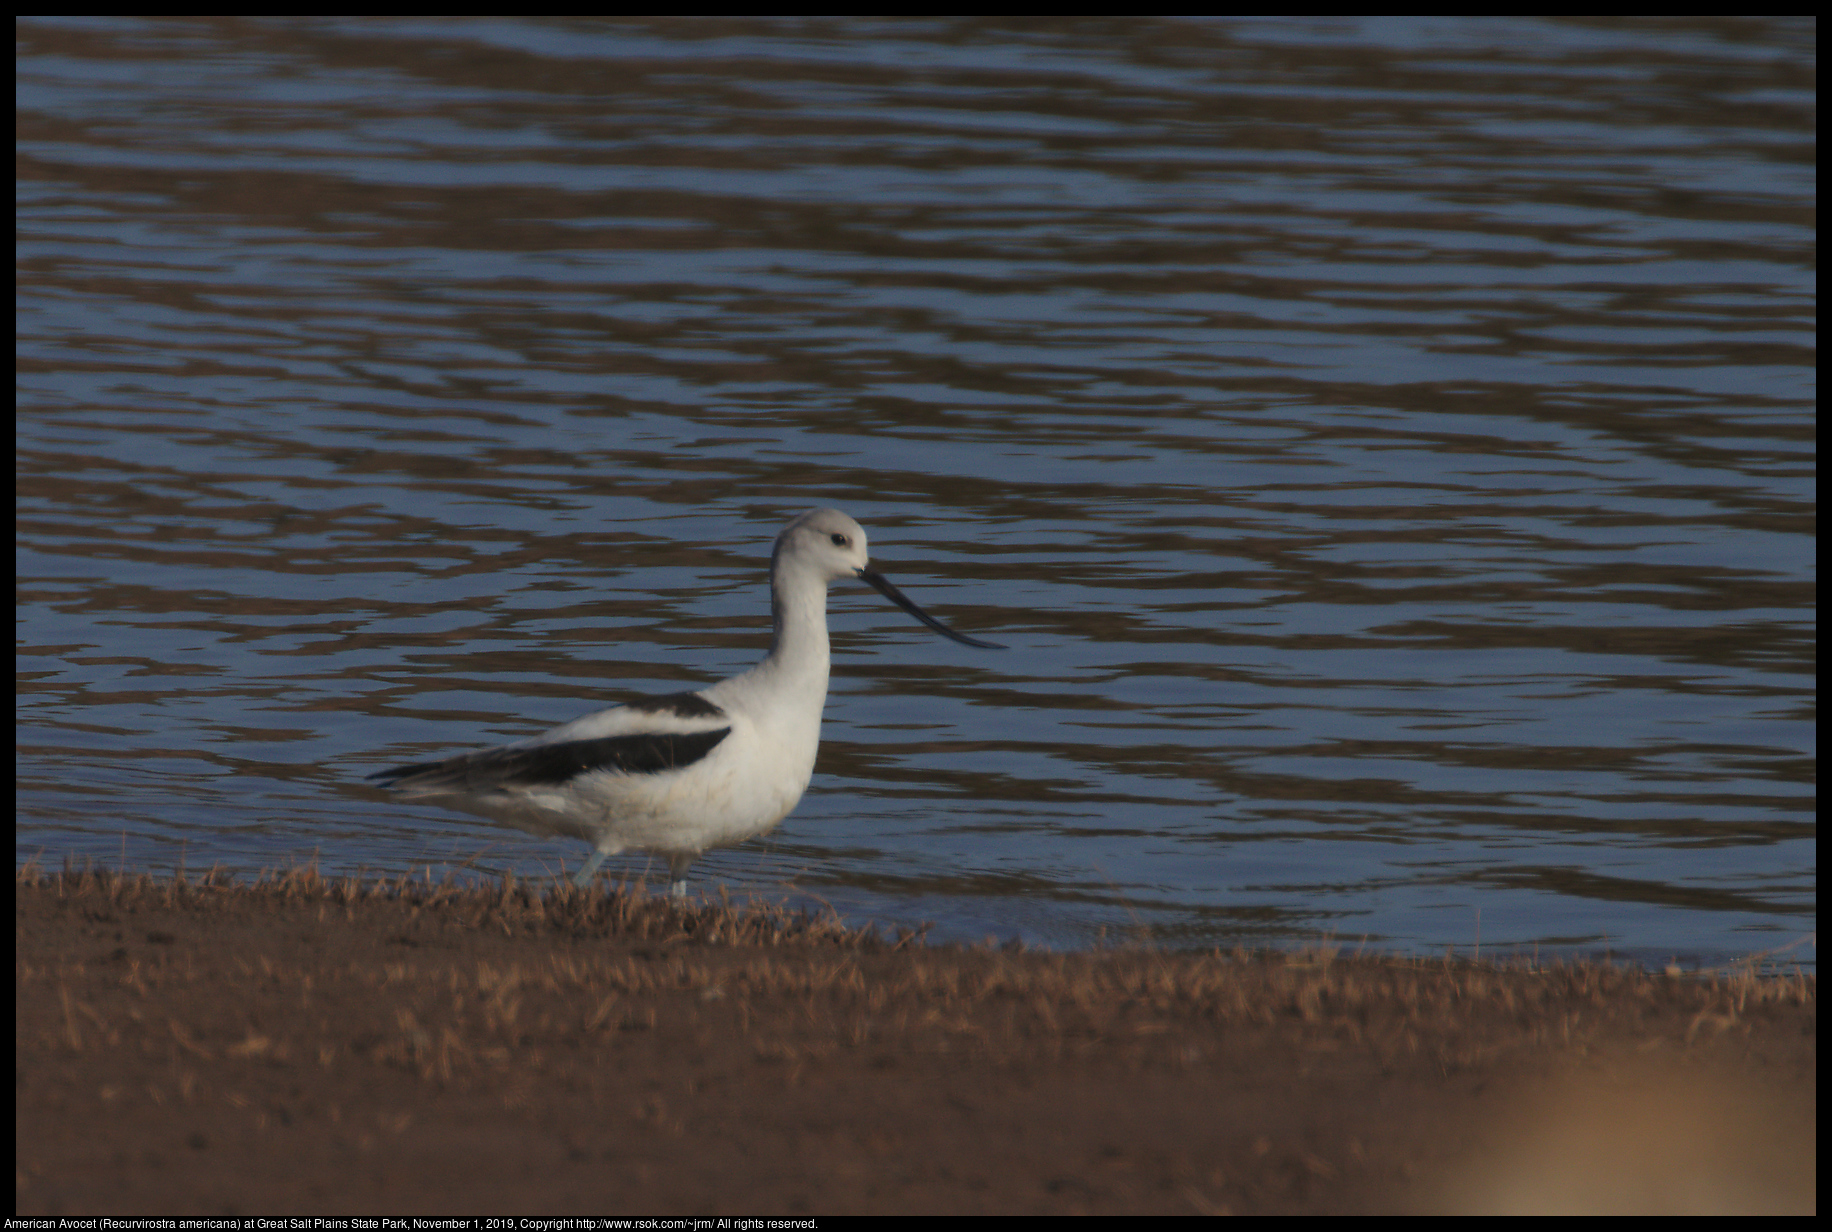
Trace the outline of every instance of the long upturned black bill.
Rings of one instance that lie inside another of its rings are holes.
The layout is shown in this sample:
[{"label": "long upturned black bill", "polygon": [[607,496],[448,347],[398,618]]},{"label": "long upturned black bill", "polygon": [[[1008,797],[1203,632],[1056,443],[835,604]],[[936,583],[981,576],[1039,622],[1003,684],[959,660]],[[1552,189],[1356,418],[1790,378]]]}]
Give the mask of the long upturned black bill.
[{"label": "long upturned black bill", "polygon": [[955,632],[927,613],[879,573],[870,569],[858,569],[857,576],[907,612],[932,629],[953,640],[974,647],[992,649],[1006,649],[1003,645],[974,638]]}]

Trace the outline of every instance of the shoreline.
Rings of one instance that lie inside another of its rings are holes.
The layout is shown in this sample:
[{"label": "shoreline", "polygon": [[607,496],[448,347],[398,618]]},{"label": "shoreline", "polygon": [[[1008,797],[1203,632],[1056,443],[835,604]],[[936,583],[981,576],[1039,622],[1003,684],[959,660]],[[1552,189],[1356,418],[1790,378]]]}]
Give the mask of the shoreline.
[{"label": "shoreline", "polygon": [[1524,1209],[1812,1210],[1817,977],[1724,974],[1679,978],[1606,964],[1346,957],[1337,950],[1187,953],[1142,949],[1059,952],[925,943],[765,905],[678,905],[650,895],[511,881],[488,885],[324,878],[309,868],[246,882],[27,868],[16,872],[16,1211],[25,1214],[353,1214],[1362,1213]]}]

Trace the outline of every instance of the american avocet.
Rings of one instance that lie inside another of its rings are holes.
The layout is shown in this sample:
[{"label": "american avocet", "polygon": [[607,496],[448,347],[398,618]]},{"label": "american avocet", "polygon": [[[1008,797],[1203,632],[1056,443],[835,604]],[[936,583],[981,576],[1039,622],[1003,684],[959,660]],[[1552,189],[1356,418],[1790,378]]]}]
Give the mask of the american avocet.
[{"label": "american avocet", "polygon": [[626,850],[651,851],[668,859],[674,896],[684,896],[689,864],[708,848],[737,843],[770,830],[795,807],[812,777],[829,674],[829,641],[825,618],[828,582],[856,576],[940,634],[972,647],[1003,648],[947,629],[868,565],[866,533],[854,519],[836,509],[816,509],[793,519],[774,541],[771,570],[774,639],[769,653],[754,669],[701,690],[642,698],[571,721],[532,739],[434,762],[394,767],[368,776],[408,800],[424,800],[475,813],[536,834],[577,837],[596,847],[574,881],[583,887],[606,858]]}]

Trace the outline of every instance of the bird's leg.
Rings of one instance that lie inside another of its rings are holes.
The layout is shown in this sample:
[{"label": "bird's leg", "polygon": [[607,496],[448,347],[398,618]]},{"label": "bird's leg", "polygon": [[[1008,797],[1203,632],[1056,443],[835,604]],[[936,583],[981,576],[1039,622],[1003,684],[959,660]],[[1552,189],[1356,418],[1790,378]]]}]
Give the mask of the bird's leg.
[{"label": "bird's leg", "polygon": [[687,854],[670,854],[669,859],[669,866],[672,883],[670,894],[675,900],[685,900],[687,892],[687,884],[686,875],[694,857]]},{"label": "bird's leg", "polygon": [[595,850],[573,879],[576,887],[585,888],[593,875],[603,863],[609,853],[603,850]]}]

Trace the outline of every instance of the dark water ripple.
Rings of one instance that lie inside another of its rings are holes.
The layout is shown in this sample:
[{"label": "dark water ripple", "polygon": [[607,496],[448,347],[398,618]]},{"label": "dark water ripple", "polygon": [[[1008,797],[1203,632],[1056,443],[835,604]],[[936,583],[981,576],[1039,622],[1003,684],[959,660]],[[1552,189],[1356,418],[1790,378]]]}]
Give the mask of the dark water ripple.
[{"label": "dark water ripple", "polygon": [[859,516],[887,573],[958,626],[1013,645],[996,657],[939,642],[865,592],[834,594],[835,678],[815,790],[770,840],[712,856],[706,872],[738,890],[790,887],[853,913],[1077,945],[1143,930],[1179,945],[1340,935],[1394,948],[1559,945],[1703,961],[1800,943],[1814,929],[1815,24],[1767,19],[1100,21],[29,19],[16,24],[18,851],[168,864],[552,867],[580,851],[381,801],[357,782],[373,766],[532,733],[630,692],[696,686],[748,665],[767,641],[766,549],[787,515],[831,503]]}]

